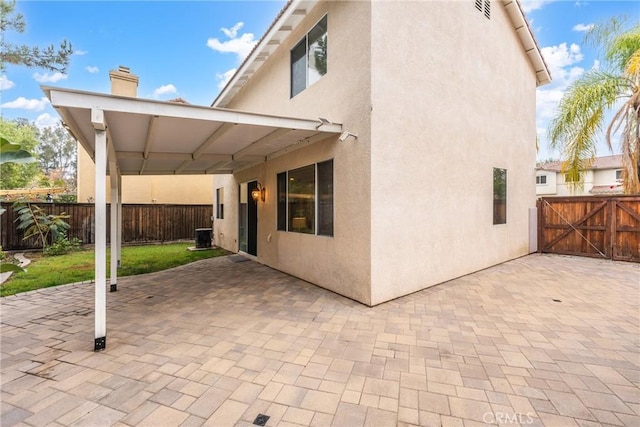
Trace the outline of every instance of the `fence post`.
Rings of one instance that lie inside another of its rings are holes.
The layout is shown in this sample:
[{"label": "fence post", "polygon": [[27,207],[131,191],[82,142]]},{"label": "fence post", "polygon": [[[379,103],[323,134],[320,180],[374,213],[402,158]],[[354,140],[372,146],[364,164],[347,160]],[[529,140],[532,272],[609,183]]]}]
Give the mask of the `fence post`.
[{"label": "fence post", "polygon": [[544,238],[544,212],[543,214],[544,205],[543,198],[539,198],[537,201],[538,215],[538,245],[537,252],[541,254],[543,251],[543,247],[545,243]]}]

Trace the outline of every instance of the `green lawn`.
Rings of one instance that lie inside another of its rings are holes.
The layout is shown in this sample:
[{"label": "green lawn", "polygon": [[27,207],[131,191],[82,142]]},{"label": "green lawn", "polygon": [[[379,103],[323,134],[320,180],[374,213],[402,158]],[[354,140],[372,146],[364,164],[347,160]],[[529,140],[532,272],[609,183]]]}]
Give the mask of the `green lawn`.
[{"label": "green lawn", "polygon": [[[59,256],[44,256],[40,253],[29,253],[25,255],[33,261],[27,267],[25,272],[14,273],[9,280],[0,286],[0,296],[5,296],[37,289],[94,279],[94,250],[82,250]],[[187,247],[192,246],[192,243],[172,243],[166,244],[122,247],[122,267],[118,271],[118,276],[127,276],[148,273],[167,269],[199,260],[228,254],[227,251],[217,248],[205,251],[188,251]],[[110,272],[109,261],[109,251],[107,251],[107,278]]]}]

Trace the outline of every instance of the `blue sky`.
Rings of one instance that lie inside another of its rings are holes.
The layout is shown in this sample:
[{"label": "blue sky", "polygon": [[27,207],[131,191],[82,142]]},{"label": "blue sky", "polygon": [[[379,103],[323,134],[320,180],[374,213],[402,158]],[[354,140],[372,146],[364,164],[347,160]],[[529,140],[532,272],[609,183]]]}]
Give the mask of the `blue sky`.
[{"label": "blue sky", "polygon": [[[140,77],[138,96],[143,98],[166,99],[181,97],[193,104],[210,105],[221,86],[265,31],[285,2],[281,1],[197,1],[191,2],[145,1],[140,2],[48,1],[18,1],[17,8],[26,18],[27,30],[24,34],[7,33],[6,41],[43,46],[66,39],[72,43],[75,51],[66,75],[8,65],[0,80],[0,113],[6,119],[21,117],[36,121],[39,126],[53,125],[58,117],[39,88],[41,84],[108,93],[110,89],[108,71],[124,64]],[[558,157],[559,153],[550,150],[546,141],[546,127],[556,105],[568,85],[590,68],[600,66],[598,54],[583,43],[584,29],[609,17],[625,14],[637,20],[640,15],[640,1],[547,1],[540,0],[521,2],[554,79],[553,83],[538,89],[537,104],[537,127],[541,146],[538,158]],[[598,149],[598,155],[609,155],[608,151],[602,143]]]}]

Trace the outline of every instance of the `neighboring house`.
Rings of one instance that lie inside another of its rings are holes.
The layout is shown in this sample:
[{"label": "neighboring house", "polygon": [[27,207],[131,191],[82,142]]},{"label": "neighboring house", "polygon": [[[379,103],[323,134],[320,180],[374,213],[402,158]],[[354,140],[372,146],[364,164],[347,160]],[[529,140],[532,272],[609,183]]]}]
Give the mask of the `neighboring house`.
[{"label": "neighboring house", "polygon": [[[214,220],[214,240],[228,250],[250,253],[260,262],[372,306],[529,253],[528,208],[535,206],[533,166],[535,162],[535,87],[551,80],[518,1],[492,2],[479,0],[450,2],[290,2],[211,106],[274,114],[324,118],[342,125],[348,133],[294,150],[225,177],[216,177],[215,186],[224,190],[224,219]],[[258,182],[266,188],[266,200],[253,209],[250,191]]]},{"label": "neighboring house", "polygon": [[[134,204],[211,204],[213,199],[213,179],[207,175],[196,176],[192,175],[129,175],[122,177],[122,202]],[[77,202],[93,202],[95,198],[95,163],[81,143],[78,143],[77,194]],[[111,70],[109,74],[111,82],[111,94],[118,95],[137,97],[138,76],[131,74],[129,68],[120,66],[118,70]],[[109,187],[107,193],[109,199]]]},{"label": "neighboring house", "polygon": [[[550,75],[518,1],[493,2],[486,0],[441,2],[289,1],[210,108],[48,87],[42,89],[97,164],[97,218],[104,218],[103,170],[109,169],[112,189],[119,185],[118,176],[138,173],[180,175],[215,174],[214,242],[229,251],[245,253],[259,262],[368,305],[375,305],[529,253],[530,211],[536,204],[534,170],[536,151],[535,105],[536,87],[550,82]],[[107,255],[96,252],[96,339],[96,347],[104,348],[105,272],[99,270]],[[96,220],[96,235],[106,235],[105,219]],[[112,254],[117,244],[112,225]],[[112,283],[117,269],[112,258]],[[179,145],[173,138],[183,136]]]},{"label": "neighboring house", "polygon": [[536,194],[539,196],[571,196],[623,194],[622,167],[622,155],[612,155],[614,156],[596,157],[590,168],[580,173],[583,179],[582,186],[572,186],[572,183],[566,181],[566,176],[562,171],[562,162],[558,161],[542,164],[536,168]]}]

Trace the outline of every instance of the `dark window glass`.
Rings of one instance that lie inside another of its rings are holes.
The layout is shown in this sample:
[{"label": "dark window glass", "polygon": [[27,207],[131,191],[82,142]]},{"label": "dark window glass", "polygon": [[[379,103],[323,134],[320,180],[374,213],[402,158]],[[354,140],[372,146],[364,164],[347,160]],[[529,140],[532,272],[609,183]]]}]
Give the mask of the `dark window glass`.
[{"label": "dark window glass", "polygon": [[223,201],[224,195],[224,190],[223,188],[220,188],[216,189],[216,218],[221,219],[225,218],[224,217],[224,199]]},{"label": "dark window glass", "polygon": [[622,178],[622,170],[616,170],[615,172],[616,176],[616,180],[621,180]]},{"label": "dark window glass", "polygon": [[306,36],[291,52],[291,98],[306,88],[306,70],[307,66],[306,61]]},{"label": "dark window glass", "polygon": [[506,224],[507,193],[507,169],[493,168],[493,224]]},{"label": "dark window glass", "polygon": [[296,232],[315,234],[315,164],[305,167],[293,170],[288,172],[288,213],[289,217],[288,230]]},{"label": "dark window glass", "polygon": [[286,231],[287,219],[287,176],[286,171],[277,175],[277,229],[280,230]]},{"label": "dark window glass", "polygon": [[536,183],[539,184],[546,184],[547,182],[547,176],[545,175],[541,175],[543,176],[537,176],[536,179]]},{"label": "dark window glass", "polygon": [[328,161],[317,164],[318,188],[318,234],[321,235],[333,236],[333,218],[334,214],[333,203],[333,160]]}]

